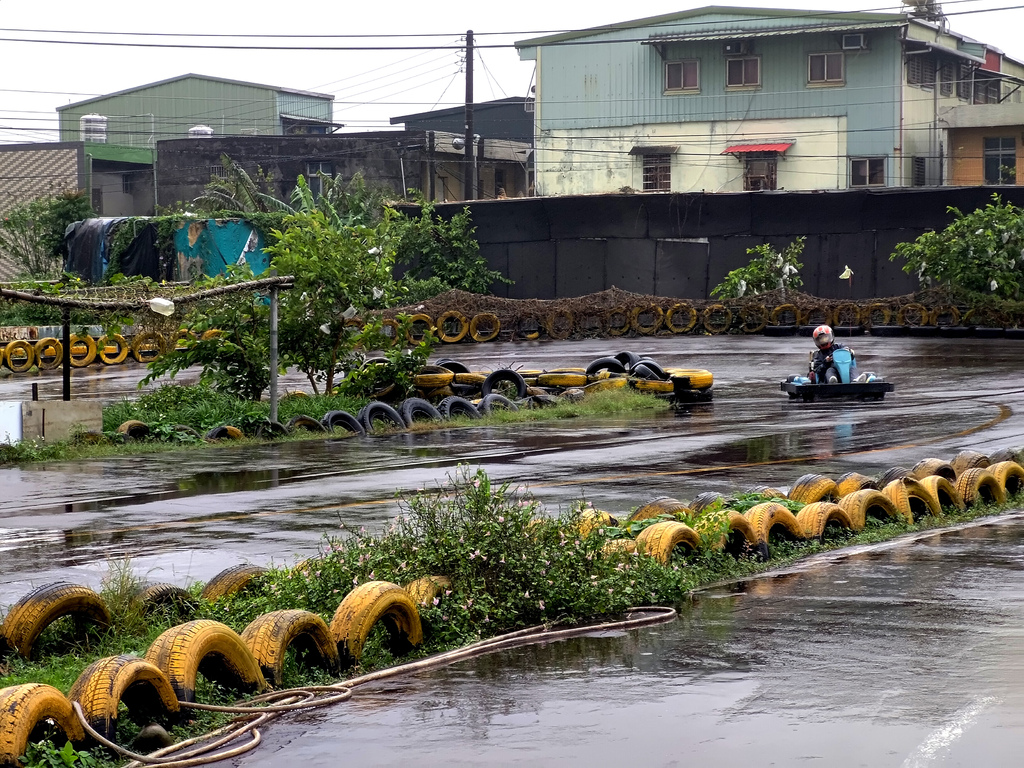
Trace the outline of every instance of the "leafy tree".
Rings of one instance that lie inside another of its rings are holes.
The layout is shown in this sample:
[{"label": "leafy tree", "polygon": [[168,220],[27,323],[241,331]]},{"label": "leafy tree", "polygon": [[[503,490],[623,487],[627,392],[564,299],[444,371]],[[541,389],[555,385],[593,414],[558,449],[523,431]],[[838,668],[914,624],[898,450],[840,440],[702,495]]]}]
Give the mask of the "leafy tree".
[{"label": "leafy tree", "polygon": [[291,194],[291,206],[298,212],[308,213],[317,210],[323,212],[332,227],[339,229],[348,226],[374,226],[383,218],[386,198],[391,189],[382,185],[368,185],[360,172],[355,174],[346,184],[340,177],[327,176],[321,173],[317,175],[320,186],[320,194],[315,197],[304,177],[300,175]]},{"label": "leafy tree", "polygon": [[1024,211],[1010,203],[1003,203],[999,194],[993,194],[991,204],[966,214],[953,207],[947,208],[955,217],[954,222],[940,232],[926,232],[912,242],[898,244],[890,259],[903,258],[903,272],[917,275],[922,284],[939,284],[980,292],[989,292],[1002,298],[1015,299],[1020,297],[1021,282],[1024,277]]},{"label": "leafy tree", "polygon": [[486,295],[494,282],[513,283],[498,271],[488,268],[486,260],[481,256],[469,208],[465,207],[448,221],[437,214],[432,203],[424,202],[419,217],[403,219],[401,240],[398,246],[398,261],[411,265],[406,275],[414,281],[433,277],[435,284],[443,290],[458,289]]},{"label": "leafy tree", "polygon": [[283,362],[303,370],[316,392],[320,381],[329,391],[339,370],[349,370],[354,364],[354,350],[358,340],[358,327],[346,321],[366,311],[391,306],[404,291],[394,278],[395,244],[392,222],[395,214],[389,210],[377,227],[357,226],[336,228],[322,210],[315,210],[286,217],[284,230],[273,230],[274,243],[265,248],[272,258],[271,265],[278,273],[296,276],[294,287],[282,298],[279,331]]},{"label": "leafy tree", "polygon": [[753,256],[748,265],[729,272],[723,281],[711,291],[711,295],[718,298],[737,298],[747,295],[755,295],[776,289],[799,288],[803,283],[798,271],[804,266],[799,259],[804,249],[805,237],[798,237],[780,253],[766,243],[747,249],[747,254]]},{"label": "leafy tree", "polygon": [[226,173],[225,177],[212,179],[205,188],[203,194],[193,200],[192,207],[200,213],[211,214],[226,212],[241,213],[265,213],[283,211],[290,213],[294,211],[290,206],[276,198],[270,191],[271,177],[258,167],[255,178],[227,155],[221,155],[221,161]]},{"label": "leafy tree", "polygon": [[68,225],[74,222],[96,216],[85,193],[80,191],[68,192],[52,195],[46,195],[15,206],[6,213],[0,224],[0,248],[12,257],[29,279],[49,279],[60,275],[66,251],[64,244],[64,233]]}]

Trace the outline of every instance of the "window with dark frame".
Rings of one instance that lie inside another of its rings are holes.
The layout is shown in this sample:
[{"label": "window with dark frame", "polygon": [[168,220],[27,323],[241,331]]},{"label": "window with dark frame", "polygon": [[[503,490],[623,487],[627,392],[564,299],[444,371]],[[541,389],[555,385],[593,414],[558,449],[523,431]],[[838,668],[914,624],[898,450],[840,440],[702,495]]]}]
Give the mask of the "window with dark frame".
[{"label": "window with dark frame", "polygon": [[954,62],[946,61],[942,63],[940,71],[940,94],[943,96],[952,96],[953,92],[953,85],[956,74],[956,66]]},{"label": "window with dark frame", "polygon": [[913,54],[907,56],[907,83],[929,90],[934,88],[936,76],[936,58],[930,54]]},{"label": "window with dark frame", "polygon": [[753,153],[743,157],[744,169],[744,191],[756,191],[775,190],[777,186],[777,170],[778,156],[774,153]]},{"label": "window with dark frame", "polygon": [[643,191],[671,191],[671,154],[643,154]]},{"label": "window with dark frame", "polygon": [[914,156],[912,162],[912,186],[917,187],[921,187],[926,186],[927,182],[926,163],[926,158],[921,156]]},{"label": "window with dark frame", "polygon": [[308,187],[314,198],[318,198],[323,192],[322,176],[333,177],[333,163],[320,161],[306,163],[306,180]]},{"label": "window with dark frame", "polygon": [[984,138],[984,175],[986,184],[1016,184],[1016,140],[1012,137]]},{"label": "window with dark frame", "polygon": [[665,91],[699,91],[699,61],[695,59],[666,62],[664,67],[665,75]]},{"label": "window with dark frame", "polygon": [[885,186],[885,157],[876,157],[874,158],[855,158],[850,160],[850,187]]},{"label": "window with dark frame", "polygon": [[816,53],[808,55],[808,84],[831,84],[844,82],[844,55],[840,52],[832,52],[830,53]]},{"label": "window with dark frame", "polygon": [[959,69],[959,75],[956,86],[957,97],[962,100],[970,101],[971,97],[973,88],[972,89],[973,72],[969,64],[961,63]]},{"label": "window with dark frame", "polygon": [[727,60],[727,87],[749,87],[760,86],[760,57],[747,57],[745,58],[733,58]]}]

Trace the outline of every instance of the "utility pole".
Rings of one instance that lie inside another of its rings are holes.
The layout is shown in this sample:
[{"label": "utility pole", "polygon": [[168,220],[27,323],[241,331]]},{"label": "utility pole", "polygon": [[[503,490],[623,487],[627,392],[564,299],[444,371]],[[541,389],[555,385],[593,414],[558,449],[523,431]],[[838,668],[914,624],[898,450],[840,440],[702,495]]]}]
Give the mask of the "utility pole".
[{"label": "utility pole", "polygon": [[468,29],[466,39],[466,85],[465,108],[465,181],[464,185],[465,199],[472,200],[476,198],[476,178],[474,146],[473,103],[473,61],[474,57],[473,48],[473,31]]}]

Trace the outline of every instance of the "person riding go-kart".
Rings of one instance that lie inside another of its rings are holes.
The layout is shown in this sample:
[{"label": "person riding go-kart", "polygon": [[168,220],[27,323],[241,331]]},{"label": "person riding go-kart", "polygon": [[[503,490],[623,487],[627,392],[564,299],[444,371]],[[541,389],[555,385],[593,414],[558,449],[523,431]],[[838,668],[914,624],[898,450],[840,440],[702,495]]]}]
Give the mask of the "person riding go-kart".
[{"label": "person riding go-kart", "polygon": [[812,338],[817,348],[811,355],[809,367],[809,376],[811,383],[824,384],[835,384],[841,381],[840,373],[834,365],[833,356],[834,352],[841,349],[847,350],[850,355],[849,381],[864,382],[867,378],[867,374],[857,376],[856,361],[853,350],[840,343],[835,341],[834,333],[831,327],[827,325],[819,325],[812,333]]}]

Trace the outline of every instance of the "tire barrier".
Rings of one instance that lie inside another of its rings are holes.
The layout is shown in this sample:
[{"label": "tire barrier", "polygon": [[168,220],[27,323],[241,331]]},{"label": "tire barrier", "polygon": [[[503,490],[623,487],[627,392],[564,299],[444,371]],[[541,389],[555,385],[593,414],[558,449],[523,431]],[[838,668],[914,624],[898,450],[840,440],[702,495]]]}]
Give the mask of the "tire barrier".
[{"label": "tire barrier", "polygon": [[412,397],[403,401],[399,409],[399,412],[405,422],[406,426],[410,426],[417,421],[440,421],[442,417],[438,409],[433,406],[430,402],[422,398]]},{"label": "tire barrier", "polygon": [[306,414],[300,414],[293,417],[284,425],[286,432],[290,433],[300,429],[311,432],[326,432],[327,429],[320,420]]},{"label": "tire barrier", "polygon": [[33,346],[34,355],[40,370],[45,370],[57,368],[61,365],[63,357],[63,345],[56,338],[49,337],[37,340]]},{"label": "tire barrier", "polygon": [[899,307],[897,314],[897,324],[902,326],[915,327],[923,326],[928,324],[931,316],[930,311],[920,303],[909,303]]},{"label": "tire barrier", "polygon": [[151,431],[149,426],[143,422],[138,420],[128,420],[119,425],[117,429],[117,433],[123,435],[126,439],[137,440],[144,439],[149,436]]},{"label": "tire barrier", "polygon": [[356,417],[362,426],[364,431],[368,435],[378,430],[385,430],[403,429],[407,426],[405,421],[395,408],[379,400],[375,400],[364,406]]},{"label": "tire barrier", "polygon": [[626,367],[616,357],[602,357],[593,361],[587,366],[586,371],[587,376],[594,376],[603,371],[607,371],[614,374],[626,374]]},{"label": "tire barrier", "polygon": [[225,624],[207,619],[202,619],[184,623],[166,630],[148,648],[145,659],[165,674],[179,702],[195,702],[196,675],[201,673],[205,678],[232,690],[256,692],[267,689],[267,683],[254,655],[238,634]]},{"label": "tire barrier", "polygon": [[794,483],[788,495],[788,499],[806,504],[826,500],[835,501],[840,497],[836,482],[822,475],[814,473],[810,473],[802,476]]},{"label": "tire barrier", "polygon": [[913,472],[909,469],[904,467],[893,467],[886,471],[880,476],[878,481],[879,487],[884,488],[890,483],[899,479],[910,476]]},{"label": "tire barrier", "polygon": [[537,340],[540,335],[540,323],[536,316],[529,315],[520,317],[517,326],[517,335],[521,338],[528,341]]},{"label": "tire barrier", "polygon": [[455,310],[450,310],[438,316],[436,321],[437,333],[438,337],[442,342],[449,343],[456,343],[463,340],[469,332],[469,321],[462,313]]},{"label": "tire barrier", "polygon": [[400,341],[400,328],[398,322],[393,319],[387,318],[381,321],[381,333],[386,338],[388,346],[393,347]]},{"label": "tire barrier", "polygon": [[498,337],[501,327],[500,319],[494,313],[481,313],[473,316],[470,322],[469,329],[470,336],[474,342],[488,342]]},{"label": "tire barrier", "polygon": [[799,325],[800,315],[798,308],[793,304],[782,304],[774,308],[769,315],[769,324],[773,326],[790,325]]},{"label": "tire barrier", "polygon": [[214,602],[223,597],[240,591],[246,588],[252,579],[266,572],[265,568],[250,564],[240,564],[228,568],[215,575],[205,586],[200,596],[203,600]]},{"label": "tire barrier", "polygon": [[931,475],[939,475],[946,478],[951,481],[955,482],[957,474],[956,471],[950,463],[937,458],[929,458],[919,461],[911,470],[911,476],[915,479],[921,480]]},{"label": "tire barrier", "polygon": [[878,490],[878,486],[874,479],[856,472],[842,474],[836,481],[838,495],[842,497],[859,490],[868,489]]},{"label": "tire barrier", "polygon": [[16,340],[7,343],[4,350],[4,357],[7,365],[10,370],[15,373],[20,373],[28,371],[32,368],[35,363],[35,351],[32,343],[24,340]]},{"label": "tire barrier", "polygon": [[80,621],[87,621],[101,629],[109,628],[111,621],[109,610],[100,595],[87,587],[61,582],[41,586],[31,591],[11,607],[0,627],[0,635],[9,647],[25,658],[30,658],[34,644],[45,629],[58,619],[69,615]]},{"label": "tire barrier", "polygon": [[456,373],[442,366],[424,366],[420,373],[413,376],[413,383],[416,388],[423,390],[429,390],[438,389],[450,385],[453,381]]},{"label": "tire barrier", "polygon": [[461,416],[471,419],[479,419],[481,416],[479,411],[473,403],[466,399],[455,395],[444,398],[438,405],[437,409],[443,419],[448,420],[452,418]]},{"label": "tire barrier", "polygon": [[930,324],[942,328],[951,328],[960,325],[961,317],[959,309],[954,306],[940,306],[935,308],[931,311]]},{"label": "tire barrier", "polygon": [[833,325],[833,313],[826,305],[812,305],[801,310],[799,314],[799,321],[801,325],[810,326],[815,326],[824,324],[829,325]]},{"label": "tire barrier", "polygon": [[568,310],[557,310],[550,313],[546,316],[544,325],[549,337],[553,339],[560,340],[567,339],[572,333],[575,322],[574,314]]},{"label": "tire barrier", "polygon": [[609,335],[615,337],[625,335],[630,329],[630,313],[623,307],[614,307],[605,313],[605,325]]},{"label": "tire barrier", "polygon": [[698,315],[697,311],[691,304],[685,303],[676,303],[665,313],[664,323],[667,330],[674,334],[680,334],[687,333],[694,329],[698,320]]},{"label": "tire barrier", "polygon": [[711,334],[720,334],[726,332],[729,328],[732,322],[733,315],[731,310],[723,304],[712,304],[705,308],[702,314],[702,321],[704,329]]},{"label": "tire barrier", "polygon": [[511,399],[511,391],[507,387],[514,387],[515,399],[520,399],[526,396],[527,385],[523,376],[519,373],[510,369],[499,369],[487,375],[481,386],[481,394],[485,397],[495,392],[496,388],[500,388],[499,394],[503,394]]},{"label": "tire barrier", "polygon": [[[285,684],[283,660],[291,647],[299,658],[325,668],[331,674],[358,661],[373,630],[380,623],[388,633],[387,645],[395,655],[406,652],[424,641],[418,606],[437,606],[453,586],[445,576],[426,576],[402,586],[375,580],[354,588],[341,600],[329,626],[322,617],[302,609],[282,609],[255,618],[240,635],[224,624],[206,619],[189,621],[166,630],[152,644],[143,659],[128,654],[99,659],[83,669],[66,697],[50,686],[28,683],[0,690],[0,761],[14,765],[44,720],[77,745],[90,735],[119,754],[128,754],[115,743],[119,713],[126,713],[135,721],[172,720],[183,706],[218,709],[195,703],[196,676],[200,673],[215,683],[244,692]],[[942,473],[926,474],[926,466],[941,472],[951,465],[933,458],[916,463],[917,480],[908,474],[892,480],[883,491],[863,487],[841,495],[840,500],[807,502],[795,513],[779,502],[765,500],[743,513],[722,506],[737,502],[716,492],[701,493],[689,504],[664,496],[641,505],[628,518],[627,523],[651,522],[633,538],[610,538],[601,544],[601,556],[615,559],[644,556],[669,565],[676,551],[723,550],[735,555],[768,558],[771,542],[779,537],[808,541],[824,539],[830,529],[861,531],[868,517],[911,523],[917,508],[923,513],[968,504],[1004,502],[1004,492],[1024,492],[1024,466],[1008,459],[994,462],[984,455],[964,455],[973,463],[991,463],[964,469],[954,483]],[[32,637],[63,614],[92,619],[109,630],[109,614],[99,595],[82,586],[54,583],[32,591],[12,608],[0,629],[0,646],[10,646],[28,656]],[[331,703],[349,698],[352,686],[398,672],[393,668],[341,684],[309,687],[260,697],[230,711],[245,715],[305,708],[313,691],[331,693],[316,704]],[[192,604],[191,593],[171,584],[156,584],[141,590],[135,598],[142,603],[163,606]],[[610,513],[587,508],[580,517],[578,534],[592,536],[601,528],[619,527]],[[214,577],[202,594],[231,591],[227,583],[238,583],[252,566],[238,566]],[[827,477],[807,474],[792,484],[814,495]],[[290,572],[311,575],[320,555],[295,566]],[[702,525],[703,515],[722,514],[729,527]],[[781,498],[779,490],[757,485],[746,492]],[[870,479],[848,472],[836,486],[855,479],[851,487]],[[476,653],[476,645],[453,652],[457,658]],[[521,644],[524,630],[506,636]],[[500,638],[483,641],[481,648],[493,646]],[[615,533],[630,536],[630,525]]]},{"label": "tire barrier", "polygon": [[131,354],[136,361],[140,363],[146,363],[156,359],[164,354],[166,350],[166,341],[162,334],[154,331],[147,331],[134,336],[130,345]]},{"label": "tire barrier", "polygon": [[208,441],[233,440],[238,440],[244,438],[244,433],[237,427],[230,425],[223,425],[211,429],[204,435],[204,439]]},{"label": "tire barrier", "polygon": [[103,363],[108,365],[119,364],[123,363],[127,358],[129,351],[129,346],[124,337],[119,334],[110,334],[100,338],[97,343],[98,355]]},{"label": "tire barrier", "polygon": [[135,598],[147,611],[159,607],[171,607],[186,610],[190,610],[197,606],[197,601],[189,591],[170,583],[158,583],[143,588]]},{"label": "tire barrier", "polygon": [[125,654],[101,659],[94,662],[85,669],[73,684],[67,696],[68,700],[79,703],[89,725],[108,739],[115,740],[119,708],[122,703],[133,721],[145,723],[159,717],[166,719],[179,713],[179,704],[176,694],[164,672],[152,663],[131,655]]},{"label": "tire barrier", "polygon": [[428,315],[419,313],[412,315],[409,319],[409,324],[406,331],[406,340],[411,344],[417,344],[422,341],[427,335],[435,330],[432,318]]},{"label": "tire barrier", "polygon": [[862,312],[860,306],[850,302],[846,302],[836,306],[833,312],[833,323],[835,327],[847,329],[858,328],[862,327]]},{"label": "tire barrier", "polygon": [[746,305],[741,311],[740,316],[742,322],[741,327],[744,333],[752,334],[759,333],[767,326],[769,317],[767,310],[763,304]]},{"label": "tire barrier", "polygon": [[302,661],[310,661],[330,673],[336,674],[340,669],[337,645],[326,622],[317,614],[304,610],[279,610],[262,615],[251,622],[241,634],[241,639],[252,653],[266,680],[276,687],[281,687],[284,680],[284,663],[287,650],[293,647]]},{"label": "tire barrier", "polygon": [[73,710],[70,701],[57,689],[51,686],[37,683],[28,683],[0,689],[0,765],[11,766],[22,765],[20,759],[25,753],[33,733],[38,725],[44,722],[51,723],[63,733],[69,742],[80,745],[85,739],[85,732]]},{"label": "tire barrier", "polygon": [[990,463],[988,457],[978,452],[972,451],[961,451],[950,461],[950,465],[958,477],[965,471],[969,469],[980,468],[987,468]]},{"label": "tire barrier", "polygon": [[520,409],[512,400],[498,393],[492,393],[483,397],[478,407],[480,414],[489,414],[496,409],[516,412]]},{"label": "tire barrier", "polygon": [[70,362],[72,367],[80,368],[85,367],[93,363],[98,353],[98,343],[92,336],[72,334],[69,340],[70,344]]},{"label": "tire barrier", "polygon": [[396,584],[383,581],[370,581],[356,587],[341,601],[330,623],[330,631],[337,646],[342,667],[346,668],[358,662],[361,657],[363,648],[374,626],[380,621],[388,632],[388,646],[394,655],[400,655],[421,644],[423,639],[422,626],[416,604],[408,592]]},{"label": "tire barrier", "polygon": [[892,316],[890,305],[875,302],[862,309],[861,321],[868,327],[883,326],[889,326]]}]

